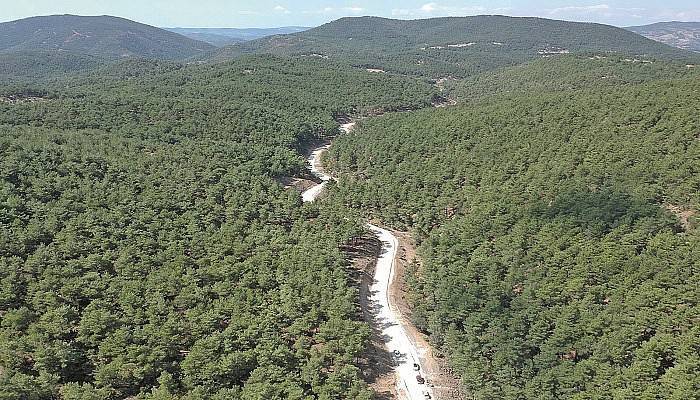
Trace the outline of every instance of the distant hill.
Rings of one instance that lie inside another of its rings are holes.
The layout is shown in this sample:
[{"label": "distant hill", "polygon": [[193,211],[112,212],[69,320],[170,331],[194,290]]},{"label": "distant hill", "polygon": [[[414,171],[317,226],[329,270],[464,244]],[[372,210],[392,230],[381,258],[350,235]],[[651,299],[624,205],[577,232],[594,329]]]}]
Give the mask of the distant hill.
[{"label": "distant hill", "polygon": [[641,26],[628,27],[627,29],[651,39],[676,47],[693,51],[700,52],[700,22],[680,22],[674,21],[672,22],[664,22]]},{"label": "distant hill", "polygon": [[621,28],[599,24],[570,22],[535,18],[522,18],[499,16],[474,16],[425,19],[421,20],[397,20],[375,17],[343,18],[304,32],[287,35],[278,35],[225,47],[209,57],[213,60],[225,60],[247,53],[268,53],[290,55],[299,55],[345,59],[357,66],[380,69],[395,72],[435,76],[468,75],[504,66],[515,65],[529,60],[566,53],[591,52],[614,52],[632,55],[681,59],[693,59],[693,54],[650,40]]},{"label": "distant hill", "polygon": [[201,54],[214,48],[211,44],[194,40],[169,31],[117,17],[105,16],[54,15],[29,18],[0,24],[0,52],[5,53],[11,52],[62,51],[79,54],[113,58],[122,57],[140,57],[170,60],[184,59]]},{"label": "distant hill", "polygon": [[291,27],[267,28],[163,28],[165,29],[191,38],[209,43],[216,46],[224,46],[274,35],[278,35],[302,32],[312,28],[305,27],[289,26]]},{"label": "distant hill", "polygon": [[163,28],[168,30],[199,41],[205,42],[217,47],[221,47],[238,43],[245,41],[238,38],[207,32],[203,30],[198,30],[187,28]]}]

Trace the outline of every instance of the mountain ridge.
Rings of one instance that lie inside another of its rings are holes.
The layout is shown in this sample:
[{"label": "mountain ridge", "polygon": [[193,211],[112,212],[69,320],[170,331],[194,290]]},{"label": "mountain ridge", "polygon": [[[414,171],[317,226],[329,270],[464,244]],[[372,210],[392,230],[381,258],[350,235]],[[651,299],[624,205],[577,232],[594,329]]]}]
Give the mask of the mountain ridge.
[{"label": "mountain ridge", "polygon": [[170,60],[186,59],[213,49],[212,45],[152,26],[124,18],[105,15],[97,16],[81,16],[68,14],[31,17],[9,22],[0,23],[0,52],[4,53],[38,51],[57,51],[114,58],[127,57],[140,57]]},{"label": "mountain ridge", "polygon": [[433,77],[450,75],[463,76],[520,63],[537,58],[572,52],[614,52],[623,54],[680,59],[694,59],[694,54],[656,42],[624,29],[602,24],[573,22],[530,17],[485,16],[447,17],[416,20],[400,20],[378,17],[345,17],[306,31],[282,36],[278,35],[225,47],[215,51],[206,58],[215,61],[223,61],[248,53],[270,53],[280,55],[320,56],[347,60],[355,66],[383,69],[392,72],[423,75],[429,75]]},{"label": "mountain ridge", "polygon": [[662,22],[646,25],[626,27],[626,29],[656,41],[686,50],[700,52],[700,22],[668,21],[670,22]]}]

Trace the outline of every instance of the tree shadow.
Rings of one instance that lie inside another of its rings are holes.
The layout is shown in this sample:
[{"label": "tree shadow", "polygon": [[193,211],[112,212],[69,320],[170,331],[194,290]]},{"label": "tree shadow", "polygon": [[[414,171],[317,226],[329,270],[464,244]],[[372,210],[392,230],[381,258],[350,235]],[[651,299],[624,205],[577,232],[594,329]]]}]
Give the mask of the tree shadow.
[{"label": "tree shadow", "polygon": [[369,289],[374,282],[374,276],[376,261],[384,250],[382,242],[372,235],[368,234],[354,239],[349,243],[340,247],[354,267],[351,273],[352,278],[359,289],[360,293],[357,306],[362,319],[368,323],[372,330],[371,340],[370,344],[363,354],[359,367],[362,371],[365,379],[376,391],[376,399],[381,400],[394,399],[393,387],[384,387],[380,381],[392,375],[398,362],[402,361],[400,357],[395,357],[391,351],[385,348],[389,338],[381,332],[394,323],[383,321],[379,321],[378,316],[380,305],[370,299],[374,293]]},{"label": "tree shadow", "polygon": [[663,228],[676,225],[661,208],[659,205],[648,199],[640,199],[622,191],[610,189],[604,189],[599,191],[583,190],[569,190],[557,195],[555,200],[549,203],[540,202],[533,209],[533,214],[541,219],[551,220],[558,219],[564,219],[578,227],[591,236],[600,237],[623,225],[631,226],[643,219],[649,219],[649,229],[656,231]]}]

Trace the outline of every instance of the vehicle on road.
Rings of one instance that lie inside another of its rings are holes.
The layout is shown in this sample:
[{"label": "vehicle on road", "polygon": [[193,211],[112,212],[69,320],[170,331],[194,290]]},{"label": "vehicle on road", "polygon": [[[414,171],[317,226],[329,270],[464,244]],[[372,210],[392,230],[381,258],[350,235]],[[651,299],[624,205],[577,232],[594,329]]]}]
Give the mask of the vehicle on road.
[{"label": "vehicle on road", "polygon": [[413,370],[415,371],[419,371],[420,369],[420,365],[418,363],[414,363],[413,366]]},{"label": "vehicle on road", "polygon": [[401,355],[402,354],[398,351],[400,350],[394,350],[393,353],[395,357],[400,357]]},{"label": "vehicle on road", "polygon": [[425,383],[425,379],[419,374],[417,375],[416,376],[416,380],[418,384],[423,384]]},{"label": "vehicle on road", "polygon": [[425,391],[423,391],[423,398],[426,400],[430,400],[432,398],[429,392]]}]

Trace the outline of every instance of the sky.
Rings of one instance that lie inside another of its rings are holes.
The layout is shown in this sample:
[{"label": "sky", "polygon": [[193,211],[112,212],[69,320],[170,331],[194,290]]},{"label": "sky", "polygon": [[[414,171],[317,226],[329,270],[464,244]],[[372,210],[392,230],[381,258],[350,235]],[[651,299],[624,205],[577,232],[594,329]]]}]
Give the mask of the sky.
[{"label": "sky", "polygon": [[241,27],[316,26],[344,16],[355,16],[370,15],[404,19],[492,14],[519,16],[535,16],[576,21],[598,22],[619,26],[641,25],[654,22],[674,20],[689,21],[700,21],[700,0],[590,0],[477,0],[467,1],[445,0],[361,0],[349,1],[327,0],[85,0],[0,0],[0,22],[38,15],[63,14],[96,15],[114,15],[161,27]]}]

